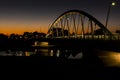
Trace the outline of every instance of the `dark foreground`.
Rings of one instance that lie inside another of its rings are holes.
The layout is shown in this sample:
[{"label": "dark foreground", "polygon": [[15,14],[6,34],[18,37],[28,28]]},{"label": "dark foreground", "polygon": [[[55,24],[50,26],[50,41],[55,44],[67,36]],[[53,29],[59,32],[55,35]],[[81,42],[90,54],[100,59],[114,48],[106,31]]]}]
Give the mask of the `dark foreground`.
[{"label": "dark foreground", "polygon": [[24,76],[28,74],[30,74],[29,77],[37,74],[40,80],[44,75],[44,79],[49,76],[49,79],[54,78],[58,78],[65,79],[72,78],[73,80],[80,79],[101,79],[103,80],[107,78],[109,79],[113,78],[117,78],[112,76],[114,75],[112,74],[119,74],[119,68],[115,67],[105,67],[103,63],[98,59],[84,60],[86,59],[67,59],[63,58],[49,57],[32,56],[28,57],[0,57],[1,70],[2,69],[3,69],[5,73],[5,69],[7,73],[4,75],[12,74],[16,74],[16,72],[20,74],[19,76]]}]

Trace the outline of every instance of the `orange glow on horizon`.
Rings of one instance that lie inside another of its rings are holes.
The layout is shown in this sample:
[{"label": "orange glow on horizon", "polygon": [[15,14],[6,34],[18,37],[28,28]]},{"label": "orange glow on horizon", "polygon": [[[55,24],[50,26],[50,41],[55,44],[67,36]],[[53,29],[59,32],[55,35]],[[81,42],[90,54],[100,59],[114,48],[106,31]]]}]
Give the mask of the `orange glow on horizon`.
[{"label": "orange glow on horizon", "polygon": [[[2,33],[8,35],[12,34],[12,33],[16,34],[20,34],[21,35],[25,32],[36,32],[34,31],[40,32],[47,33],[48,29],[49,29],[47,23],[32,22],[31,23],[29,22],[16,22],[18,21],[14,22],[16,21],[12,22],[6,21],[1,21],[0,24],[0,33]],[[109,27],[108,27],[111,32],[115,32],[117,27],[119,26],[116,27],[114,26],[115,27],[111,26]]]},{"label": "orange glow on horizon", "polygon": [[[7,22],[9,23],[0,23],[0,33],[2,33],[8,35],[12,34],[12,33],[16,34],[20,34],[21,35],[25,32],[36,32],[34,31],[40,32],[47,33],[48,29],[47,25],[43,24],[42,25],[40,24],[30,23],[32,24],[18,23],[11,23]],[[40,25],[42,26],[39,26]]]},{"label": "orange glow on horizon", "polygon": [[[12,34],[12,33],[16,34],[20,34],[20,35],[24,33],[25,32],[35,32],[35,31],[39,32],[41,31],[37,29],[12,29],[8,28],[10,29],[0,29],[0,33],[2,33],[8,35]],[[45,29],[40,32],[46,33],[47,33],[47,29]]]}]

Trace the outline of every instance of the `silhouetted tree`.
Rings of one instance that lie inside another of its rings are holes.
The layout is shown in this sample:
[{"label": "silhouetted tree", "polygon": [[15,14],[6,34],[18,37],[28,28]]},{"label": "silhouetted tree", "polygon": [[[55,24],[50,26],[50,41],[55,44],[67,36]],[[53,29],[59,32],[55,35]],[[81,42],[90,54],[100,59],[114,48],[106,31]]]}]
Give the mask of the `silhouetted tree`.
[{"label": "silhouetted tree", "polygon": [[33,35],[32,34],[31,32],[25,32],[23,33],[23,37],[26,41],[27,40],[31,39]]},{"label": "silhouetted tree", "polygon": [[7,40],[8,38],[8,36],[1,33],[0,36],[0,40]]},{"label": "silhouetted tree", "polygon": [[41,33],[39,34],[41,38],[43,38],[47,35],[45,33]]}]

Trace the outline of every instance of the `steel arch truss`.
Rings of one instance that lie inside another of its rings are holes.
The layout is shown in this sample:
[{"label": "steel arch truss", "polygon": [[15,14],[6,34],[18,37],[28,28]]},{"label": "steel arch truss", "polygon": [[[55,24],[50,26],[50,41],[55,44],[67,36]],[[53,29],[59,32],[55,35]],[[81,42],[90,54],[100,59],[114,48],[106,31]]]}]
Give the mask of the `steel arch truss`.
[{"label": "steel arch truss", "polygon": [[95,18],[89,14],[83,11],[79,10],[71,10],[69,11],[68,11],[59,16],[54,22],[51,26],[46,36],[47,38],[51,37],[49,38],[80,38],[84,39],[82,38],[98,39],[107,39],[105,38],[109,39],[108,38],[110,39],[112,37],[112,33],[100,22]]}]

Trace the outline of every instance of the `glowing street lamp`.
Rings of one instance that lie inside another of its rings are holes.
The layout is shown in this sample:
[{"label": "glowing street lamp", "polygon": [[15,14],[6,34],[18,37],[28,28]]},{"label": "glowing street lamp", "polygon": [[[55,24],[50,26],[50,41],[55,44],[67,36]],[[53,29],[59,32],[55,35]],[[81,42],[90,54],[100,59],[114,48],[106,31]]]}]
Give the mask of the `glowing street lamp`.
[{"label": "glowing street lamp", "polygon": [[108,8],[107,16],[106,21],[106,23],[105,27],[107,28],[108,21],[110,12],[111,6],[115,6],[117,4],[115,2],[111,2]]},{"label": "glowing street lamp", "polygon": [[115,6],[117,4],[114,2],[112,2],[112,6]]}]

